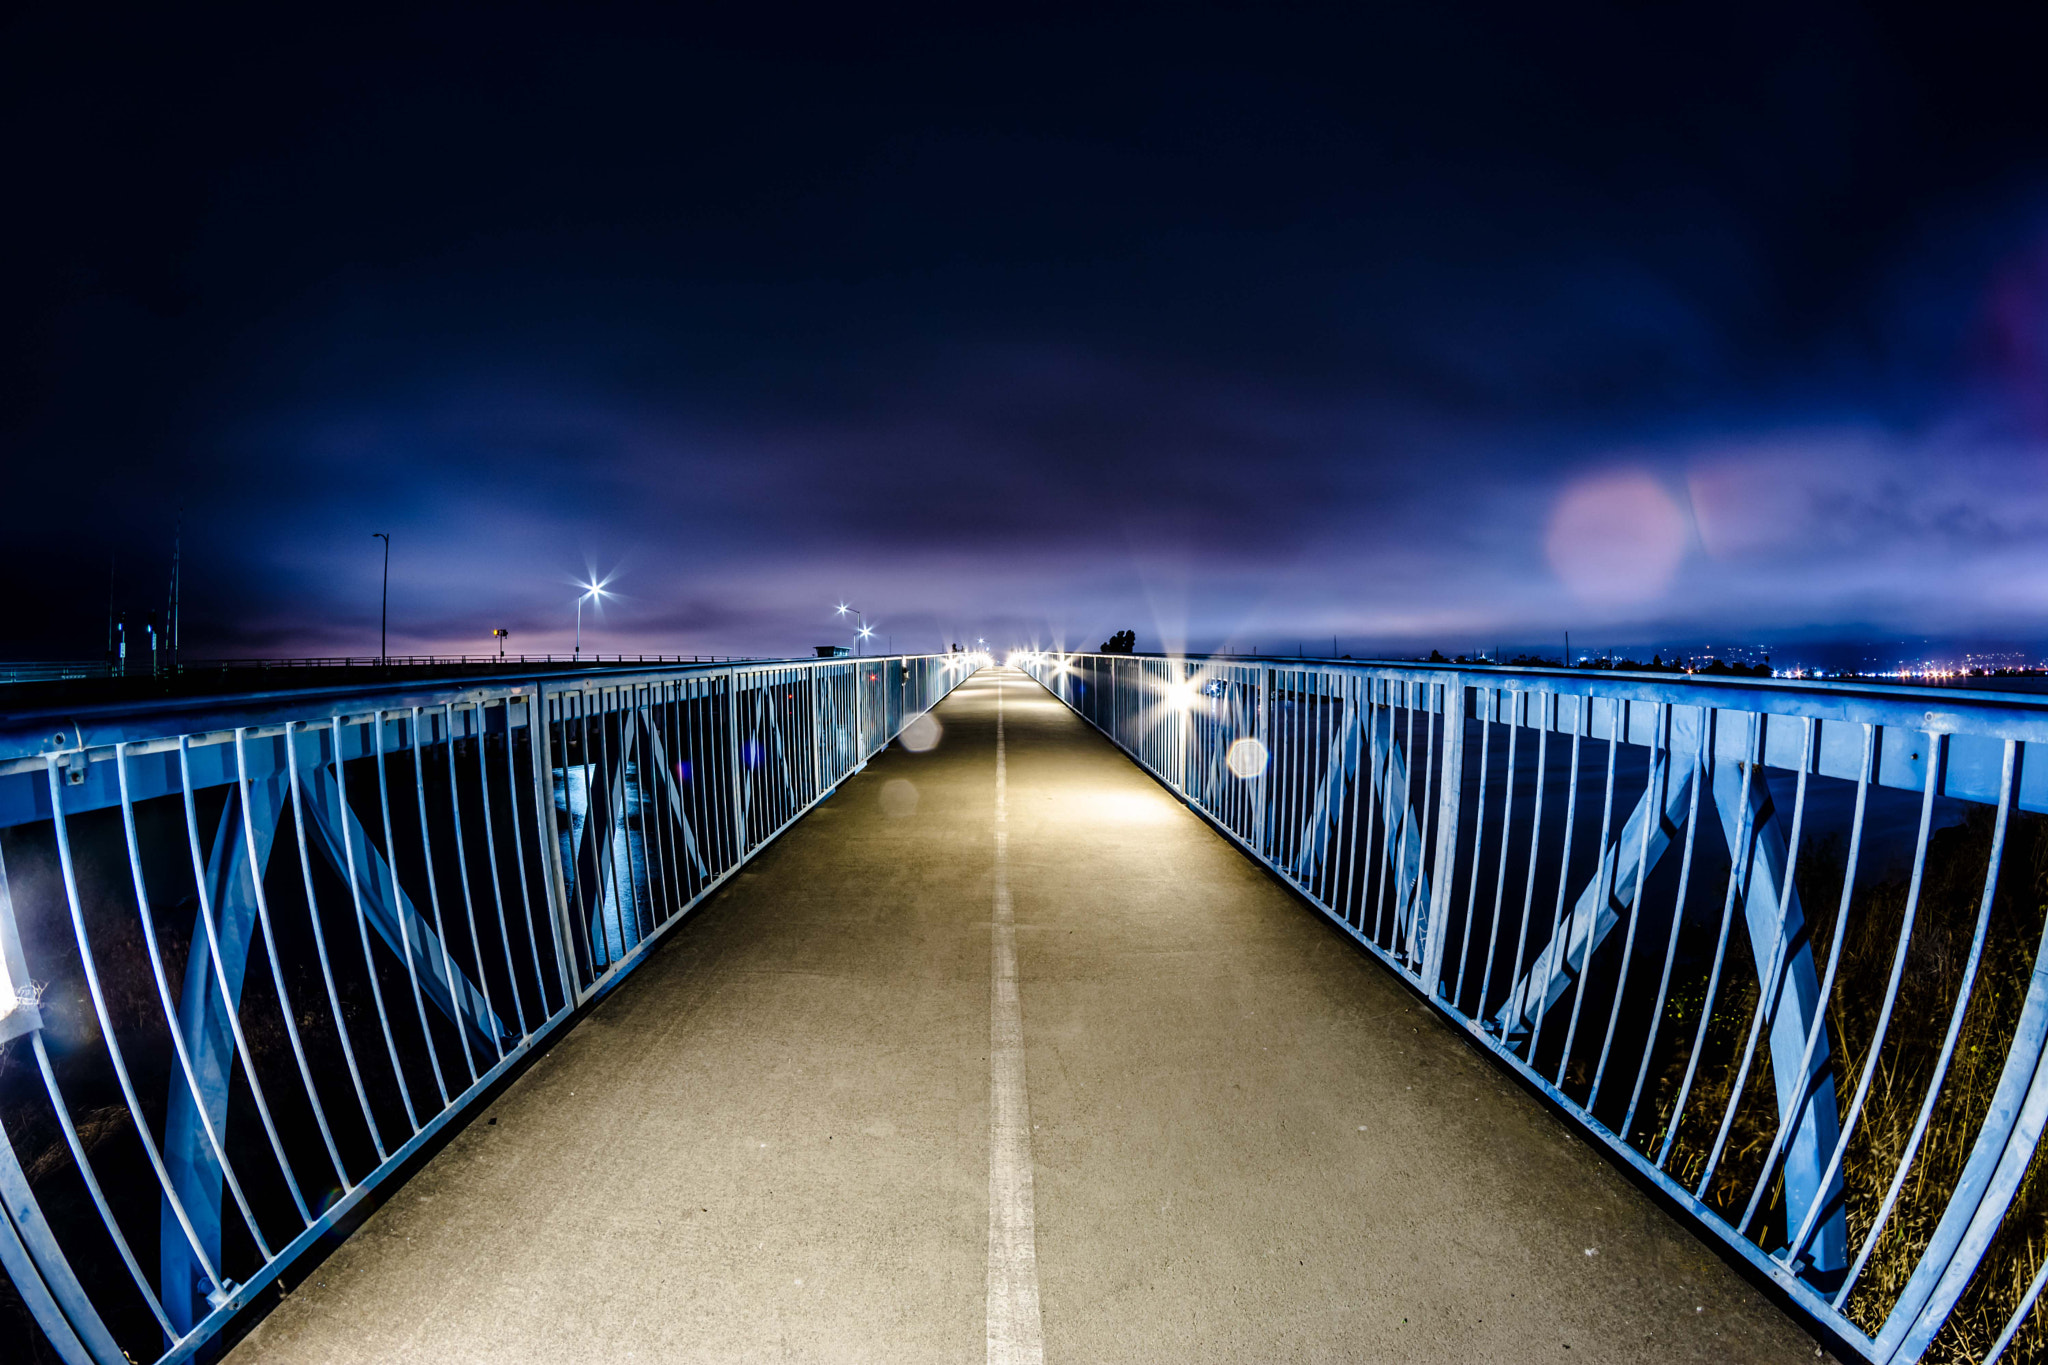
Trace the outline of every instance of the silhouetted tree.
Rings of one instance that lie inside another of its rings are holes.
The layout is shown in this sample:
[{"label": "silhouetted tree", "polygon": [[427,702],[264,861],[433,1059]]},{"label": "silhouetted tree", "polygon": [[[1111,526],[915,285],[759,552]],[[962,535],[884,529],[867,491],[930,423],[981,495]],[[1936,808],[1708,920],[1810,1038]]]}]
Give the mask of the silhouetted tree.
[{"label": "silhouetted tree", "polygon": [[1135,649],[1135,632],[1127,629],[1115,633],[1101,645],[1100,652],[1106,654],[1133,654]]}]

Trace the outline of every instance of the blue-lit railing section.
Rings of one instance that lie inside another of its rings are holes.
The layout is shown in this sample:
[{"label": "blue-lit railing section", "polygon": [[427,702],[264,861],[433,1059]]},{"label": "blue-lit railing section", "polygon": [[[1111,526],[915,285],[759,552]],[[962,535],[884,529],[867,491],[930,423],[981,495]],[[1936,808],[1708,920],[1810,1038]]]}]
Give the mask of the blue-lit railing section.
[{"label": "blue-lit railing section", "polygon": [[30,1359],[34,1341],[68,1365],[184,1360],[586,1002],[615,983],[670,926],[984,661],[958,654],[715,666],[670,666],[115,706],[7,717],[0,725],[0,1261],[13,1294],[0,1297],[0,1357]]},{"label": "blue-lit railing section", "polygon": [[2023,696],[1897,687],[1571,671],[1029,653],[1012,659],[1370,950],[1826,1326],[1874,1361],[2042,1359],[2048,1350],[2031,1310],[2048,1276],[2048,1187],[2039,1152],[2048,1103],[2048,705]]}]

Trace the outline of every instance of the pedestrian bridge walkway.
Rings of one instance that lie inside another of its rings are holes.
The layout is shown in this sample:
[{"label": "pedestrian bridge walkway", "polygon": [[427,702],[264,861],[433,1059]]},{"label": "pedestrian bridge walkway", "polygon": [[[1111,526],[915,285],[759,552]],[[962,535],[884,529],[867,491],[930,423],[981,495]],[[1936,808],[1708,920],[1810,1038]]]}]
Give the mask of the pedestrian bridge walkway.
[{"label": "pedestrian bridge walkway", "polygon": [[[1422,1002],[1027,676],[1003,668],[979,673],[936,709],[937,742],[921,752],[893,746],[749,864],[280,1302],[229,1357],[235,1364],[385,1361],[1024,1361],[1049,1360],[1812,1361],[1815,1342]],[[1015,995],[997,991],[1013,943]],[[1021,1068],[1001,1055],[1020,1021]]]},{"label": "pedestrian bridge walkway", "polygon": [[1998,1361],[2048,1355],[2036,1303],[2048,1279],[2048,761],[2048,698],[1867,684],[1463,664],[1017,653],[1005,665],[971,654],[390,676],[227,696],[166,693],[0,714],[0,1357],[60,1362],[535,1360],[1712,1360]]}]

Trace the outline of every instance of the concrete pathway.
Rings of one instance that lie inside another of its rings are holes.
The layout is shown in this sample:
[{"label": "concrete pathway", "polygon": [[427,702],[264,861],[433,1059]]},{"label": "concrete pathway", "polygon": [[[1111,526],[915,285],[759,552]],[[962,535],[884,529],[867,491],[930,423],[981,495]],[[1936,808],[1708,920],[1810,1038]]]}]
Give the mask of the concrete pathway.
[{"label": "concrete pathway", "polygon": [[[1395,981],[1021,673],[982,673],[938,709],[943,738],[922,754],[892,748],[752,863],[278,1306],[229,1357],[234,1362],[945,1361],[1133,1361],[1810,1361],[1816,1344]],[[1004,733],[1003,866],[997,875],[998,696]],[[1006,917],[1017,967],[1007,1007],[1001,982]]]}]

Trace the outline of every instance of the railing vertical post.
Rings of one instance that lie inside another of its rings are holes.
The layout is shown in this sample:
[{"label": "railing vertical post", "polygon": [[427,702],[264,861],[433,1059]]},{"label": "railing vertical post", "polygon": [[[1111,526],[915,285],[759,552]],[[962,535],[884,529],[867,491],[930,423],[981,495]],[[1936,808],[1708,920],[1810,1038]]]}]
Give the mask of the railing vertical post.
[{"label": "railing vertical post", "polygon": [[822,799],[826,789],[824,781],[824,712],[820,682],[826,673],[823,665],[813,665],[809,672],[812,720],[812,738],[814,782],[812,799]]},{"label": "railing vertical post", "polygon": [[1267,846],[1268,822],[1268,778],[1272,762],[1272,751],[1269,736],[1269,715],[1273,692],[1273,670],[1261,666],[1257,673],[1258,680],[1254,714],[1255,734],[1263,759],[1260,771],[1251,789],[1255,804],[1253,828],[1255,850],[1263,857],[1270,857],[1270,851]]},{"label": "railing vertical post", "polygon": [[1174,760],[1175,784],[1184,801],[1189,800],[1190,750],[1189,734],[1192,723],[1193,701],[1188,689],[1193,680],[1189,665],[1184,661],[1175,660],[1168,666],[1176,675],[1171,682],[1175,704],[1172,708],[1177,718],[1171,741],[1177,753]]},{"label": "railing vertical post", "polygon": [[1466,700],[1463,680],[1453,678],[1444,683],[1442,762],[1434,862],[1421,982],[1433,998],[1440,994],[1442,966],[1457,851],[1457,839],[1463,787],[1462,762]]},{"label": "railing vertical post", "polygon": [[738,674],[736,668],[728,668],[729,761],[732,777],[732,795],[738,854],[743,860],[747,851],[748,837],[746,813],[742,797],[745,788],[741,768],[742,747],[739,740],[740,717],[738,691]]},{"label": "railing vertical post", "polygon": [[577,941],[576,926],[570,922],[570,905],[561,853],[561,837],[556,826],[552,782],[554,763],[552,752],[552,727],[548,713],[549,698],[543,685],[536,680],[529,714],[530,748],[533,758],[537,824],[536,835],[543,842],[546,891],[550,901],[550,919],[555,928],[557,962],[567,1009],[581,1002],[580,970],[573,966],[574,945]]}]

